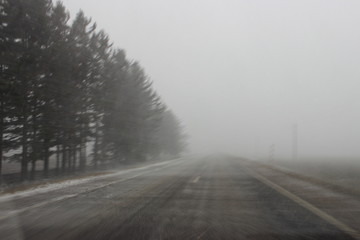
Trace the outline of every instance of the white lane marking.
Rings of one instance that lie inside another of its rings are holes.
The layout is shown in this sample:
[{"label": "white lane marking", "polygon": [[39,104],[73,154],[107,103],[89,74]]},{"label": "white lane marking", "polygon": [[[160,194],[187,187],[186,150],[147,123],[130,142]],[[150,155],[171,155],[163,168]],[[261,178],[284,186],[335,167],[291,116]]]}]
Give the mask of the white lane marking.
[{"label": "white lane marking", "polygon": [[346,233],[355,239],[360,240],[360,233],[354,229],[341,222],[330,215],[321,210],[308,202],[304,200],[292,193],[280,186],[276,184],[262,176],[258,174],[253,172],[253,176],[260,181],[283,195],[287,197],[308,210],[324,220],[329,223]]},{"label": "white lane marking", "polygon": [[196,177],[192,182],[195,183],[196,183],[200,180],[201,176]]},{"label": "white lane marking", "polygon": [[[11,211],[4,214],[1,214],[0,219],[0,221],[11,217],[24,212],[30,210],[52,203],[65,200],[79,196],[79,195],[95,191],[102,188],[118,183],[133,179],[144,174],[149,173],[149,171],[141,173],[135,175],[131,177],[113,181],[96,187],[79,192],[80,193],[66,195],[38,203],[24,208]],[[164,167],[155,169],[155,171],[157,171],[168,167],[177,165],[183,162],[181,161],[177,162],[175,162]]]}]

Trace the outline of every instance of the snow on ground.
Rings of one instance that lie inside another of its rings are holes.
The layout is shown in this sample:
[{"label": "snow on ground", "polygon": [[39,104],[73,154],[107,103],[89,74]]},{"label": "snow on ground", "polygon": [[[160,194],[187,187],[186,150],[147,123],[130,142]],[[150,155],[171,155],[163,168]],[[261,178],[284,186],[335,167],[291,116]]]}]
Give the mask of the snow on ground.
[{"label": "snow on ground", "polygon": [[172,160],[168,160],[170,161],[165,161],[151,164],[140,167],[136,167],[129,169],[116,171],[116,172],[105,173],[105,174],[78,179],[66,180],[61,182],[55,183],[43,184],[26,190],[0,195],[0,203],[6,201],[10,200],[14,198],[25,197],[56,190],[63,189],[68,187],[73,186],[98,180],[113,177],[127,173],[135,171],[144,170],[153,167],[165,165],[171,162],[177,162]]},{"label": "snow on ground", "polygon": [[348,188],[354,189],[358,189],[360,182],[360,160],[346,159],[319,160],[313,159],[315,160],[291,161],[276,161],[270,165],[272,165],[279,169],[286,171],[294,172],[303,175],[319,179]]}]

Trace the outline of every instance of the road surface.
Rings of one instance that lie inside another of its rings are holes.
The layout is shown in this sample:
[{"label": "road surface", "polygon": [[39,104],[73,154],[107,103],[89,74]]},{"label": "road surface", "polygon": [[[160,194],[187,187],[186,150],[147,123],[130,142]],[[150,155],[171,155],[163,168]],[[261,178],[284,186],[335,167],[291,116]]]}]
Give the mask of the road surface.
[{"label": "road surface", "polygon": [[29,192],[11,196],[0,197],[0,239],[37,239],[41,240],[62,239],[177,239],[267,239],[354,239],[354,237],[315,214],[305,207],[266,184],[257,177],[247,163],[237,158],[222,156],[180,159],[121,172],[107,176],[54,188],[50,188],[33,193]]}]

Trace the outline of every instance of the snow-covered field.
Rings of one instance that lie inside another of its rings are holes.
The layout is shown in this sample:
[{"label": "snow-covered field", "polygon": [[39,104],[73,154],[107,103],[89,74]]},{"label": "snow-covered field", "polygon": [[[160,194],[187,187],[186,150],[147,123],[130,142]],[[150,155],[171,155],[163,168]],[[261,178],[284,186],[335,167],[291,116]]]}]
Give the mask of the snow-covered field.
[{"label": "snow-covered field", "polygon": [[276,167],[285,170],[291,171],[303,175],[311,177],[320,179],[324,181],[328,182],[356,190],[360,190],[360,159],[334,159],[330,160],[318,159],[305,159],[307,160],[289,161],[276,161],[272,164]]}]

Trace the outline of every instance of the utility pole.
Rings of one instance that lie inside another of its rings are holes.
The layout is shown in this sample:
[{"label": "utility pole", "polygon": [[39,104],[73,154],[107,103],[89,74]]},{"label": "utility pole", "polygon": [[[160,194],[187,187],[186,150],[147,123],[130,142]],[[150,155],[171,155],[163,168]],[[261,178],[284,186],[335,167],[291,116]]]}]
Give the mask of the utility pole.
[{"label": "utility pole", "polygon": [[293,140],[292,142],[293,146],[292,153],[293,157],[292,155],[294,161],[298,160],[298,126],[299,125],[295,124],[293,126],[293,131],[292,135],[293,133],[292,139],[293,137],[292,141]]},{"label": "utility pole", "polygon": [[269,150],[269,161],[272,162],[274,161],[275,149],[275,144],[271,144],[273,145],[270,145]]}]

